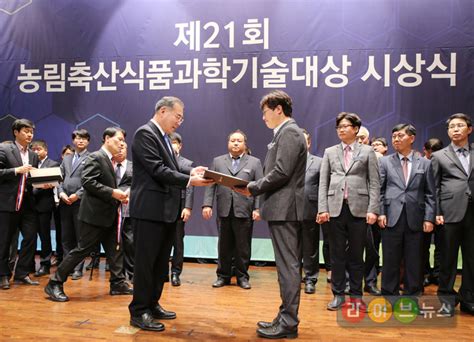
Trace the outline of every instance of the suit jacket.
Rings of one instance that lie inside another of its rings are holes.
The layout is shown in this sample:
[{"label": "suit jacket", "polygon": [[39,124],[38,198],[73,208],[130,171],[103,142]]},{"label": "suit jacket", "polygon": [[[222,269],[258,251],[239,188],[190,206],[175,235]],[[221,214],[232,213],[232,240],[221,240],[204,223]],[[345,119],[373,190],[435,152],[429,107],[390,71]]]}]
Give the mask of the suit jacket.
[{"label": "suit jacket", "polygon": [[[216,184],[213,184],[205,189],[203,206],[213,207],[214,197],[216,197],[217,213],[218,217],[229,217],[231,208],[233,208],[233,214],[239,218],[252,218],[252,211],[259,208],[259,199],[242,195],[232,190],[228,187]],[[214,158],[210,169],[219,172],[240,178],[249,181],[257,180],[263,177],[263,172],[261,163],[259,159],[244,153],[240,160],[239,165],[235,173],[232,170],[232,159],[228,153]]]},{"label": "suit jacket", "polygon": [[[55,208],[54,193],[54,189],[52,188],[50,189],[33,189],[33,193],[35,198],[36,204],[36,210],[41,213],[50,212]],[[61,165],[59,163],[47,157],[43,162],[40,168],[44,168],[57,167]]]},{"label": "suit jacket", "polygon": [[379,159],[380,169],[381,196],[380,197],[380,215],[387,215],[387,227],[393,227],[398,221],[402,213],[403,208],[405,207],[408,225],[411,230],[416,231],[423,231],[423,221],[435,222],[436,206],[434,177],[430,161],[419,156],[413,155],[411,172],[409,176],[408,184],[405,183],[402,167],[399,156],[396,153]]},{"label": "suit jacket", "polygon": [[189,176],[185,174],[191,171],[190,167],[179,167],[175,157],[168,149],[163,136],[158,128],[152,121],[140,127],[135,133],[132,145],[133,161],[134,166],[132,179],[130,207],[130,216],[138,219],[171,223],[175,222],[180,214],[181,200],[181,190],[185,188],[189,180]]},{"label": "suit jacket", "polygon": [[[0,211],[15,212],[17,195],[20,182],[22,176],[21,174],[15,175],[15,168],[23,165],[19,149],[18,148],[15,143],[5,143],[0,145]],[[32,186],[27,183],[22,205],[29,205],[33,210],[35,207],[35,203],[34,196],[29,196],[32,192]],[[38,156],[32,151],[28,149],[29,163],[34,167],[38,167]]]},{"label": "suit jacket", "polygon": [[305,179],[304,192],[305,196],[304,209],[304,220],[310,220],[315,221],[318,210],[318,200],[319,186],[320,170],[322,158],[313,155],[308,153],[306,165]]},{"label": "suit jacket", "polygon": [[75,193],[81,199],[83,191],[81,176],[87,156],[91,153],[88,151],[84,151],[84,152],[77,162],[73,167],[72,165],[74,154],[65,156],[61,165],[61,170],[63,177],[63,182],[59,184],[58,190],[58,194],[61,194],[63,192],[69,196]]},{"label": "suit jacket", "polygon": [[111,161],[105,151],[102,149],[89,154],[86,159],[82,173],[82,185],[84,190],[80,204],[78,218],[82,221],[96,226],[109,227],[113,225],[118,213],[119,202],[112,197],[113,190],[117,188],[115,171]]},{"label": "suit jacket", "polygon": [[304,199],[304,184],[307,153],[306,142],[302,131],[293,119],[291,119],[284,123],[268,146],[268,150],[263,167],[264,177],[256,181],[249,183],[248,188],[251,193],[255,196],[260,195],[260,213],[263,220],[270,221],[303,221]]},{"label": "suit jacket", "polygon": [[[133,169],[133,165],[132,161],[128,160],[127,161],[127,165],[125,171],[122,175],[122,176],[118,185],[118,188],[122,190],[123,191],[130,191],[132,180]],[[129,204],[122,204],[122,213],[123,217],[129,217]]]},{"label": "suit jacket", "polygon": [[443,215],[445,223],[453,223],[460,222],[465,216],[468,205],[469,197],[474,195],[474,143],[470,147],[470,171],[468,175],[464,169],[451,144],[441,150],[433,153],[431,161],[433,166],[435,182],[437,191],[437,198],[438,202],[437,211],[437,215]]},{"label": "suit jacket", "polygon": [[351,162],[346,170],[344,166],[344,156],[342,143],[333,146],[326,149],[323,158],[320,174],[319,203],[319,212],[329,212],[331,217],[336,217],[340,215],[344,198],[344,190],[346,183],[348,187],[348,204],[352,215],[356,217],[365,218],[367,213],[371,213],[378,214],[379,210],[380,184],[379,177],[378,162],[374,151],[371,146],[359,144],[355,143]]},{"label": "suit jacket", "polygon": [[[181,207],[184,208],[192,209],[193,205],[194,197],[194,188],[193,186],[189,186],[184,190],[181,191]],[[193,166],[193,161],[190,160],[185,158],[180,155],[177,158],[178,165],[180,169],[187,168],[192,168]]]}]

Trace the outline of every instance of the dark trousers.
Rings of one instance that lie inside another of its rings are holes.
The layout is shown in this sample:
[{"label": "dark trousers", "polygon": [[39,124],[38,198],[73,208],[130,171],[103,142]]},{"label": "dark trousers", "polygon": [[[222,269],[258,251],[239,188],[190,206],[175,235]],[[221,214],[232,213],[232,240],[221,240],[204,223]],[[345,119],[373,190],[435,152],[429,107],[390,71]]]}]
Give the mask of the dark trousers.
[{"label": "dark trousers", "polygon": [[109,260],[110,274],[110,280],[111,286],[120,283],[124,281],[123,266],[123,258],[122,249],[117,249],[116,228],[116,224],[109,227],[96,226],[82,221],[80,221],[79,239],[77,247],[72,250],[66,255],[61,263],[58,267],[56,272],[51,278],[52,282],[62,283],[66,282],[69,274],[72,273],[78,263],[82,261],[88,256],[98,243],[102,243],[104,247],[107,258]]},{"label": "dark trousers", "polygon": [[55,228],[55,232],[56,250],[55,248],[56,257],[60,260],[62,260],[63,256],[62,235],[62,229],[60,211],[59,206],[58,206],[54,208],[53,212],[54,224]]},{"label": "dark trousers", "polygon": [[[69,254],[78,244],[78,240],[80,235],[80,224],[78,219],[78,215],[80,204],[80,199],[71,205],[68,205],[62,202],[59,204],[60,210],[61,219],[62,235],[63,258]],[[82,272],[84,264],[84,260],[80,260],[74,269],[74,270]]]},{"label": "dark trousers", "polygon": [[176,225],[176,232],[174,241],[173,246],[173,252],[171,264],[171,272],[179,275],[182,273],[184,257],[184,249],[185,223],[183,220],[179,219]]},{"label": "dark trousers", "polygon": [[302,239],[303,266],[304,282],[310,282],[316,284],[318,279],[319,271],[319,252],[320,230],[320,225],[313,220],[303,220]]},{"label": "dark trousers", "polygon": [[38,213],[39,222],[39,226],[38,233],[41,243],[40,264],[44,266],[51,266],[52,247],[51,238],[51,228],[52,210],[47,212],[42,212]]},{"label": "dark trousers", "polygon": [[381,238],[381,234],[377,225],[377,224],[372,225],[367,225],[367,236],[365,252],[364,273],[365,286],[377,286],[377,279],[379,263],[379,250]]},{"label": "dark trousers", "polygon": [[346,263],[349,272],[350,294],[353,297],[362,297],[362,283],[364,272],[364,263],[363,256],[364,248],[366,243],[367,229],[366,219],[355,217],[351,214],[348,204],[344,203],[342,207],[341,214],[337,217],[332,217],[329,222],[330,226],[330,236],[331,264],[332,276],[331,281],[333,294],[343,296],[346,282],[346,273],[345,275]]},{"label": "dark trousers", "polygon": [[278,315],[275,320],[279,322],[282,327],[288,330],[296,330],[299,324],[298,313],[300,301],[301,279],[302,231],[302,222],[270,221],[268,223],[270,230],[272,243],[275,255],[275,259],[280,290],[280,295],[282,302],[280,306]]},{"label": "dark trousers", "polygon": [[459,246],[461,246],[463,267],[462,270],[462,280],[459,292],[459,298],[463,303],[470,304],[474,304],[474,210],[474,203],[470,201],[465,215],[462,221],[457,223],[446,223],[441,230],[441,256],[438,295],[456,295],[454,288],[457,266]]},{"label": "dark trousers", "polygon": [[135,242],[135,255],[134,288],[133,299],[129,306],[130,316],[138,317],[145,313],[151,314],[152,310],[156,305],[161,297],[164,283],[164,275],[168,273],[168,263],[175,234],[176,222],[170,223],[137,219],[132,219],[132,224]]},{"label": "dark trousers", "polygon": [[20,248],[18,261],[16,265],[15,274],[15,278],[23,278],[29,274],[32,270],[32,265],[34,265],[34,257],[36,248],[38,225],[38,219],[36,211],[27,204],[28,200],[24,197],[24,202],[19,212],[10,212],[0,211],[0,276],[11,276],[12,272],[9,266],[10,247],[12,238],[19,227],[23,238]]},{"label": "dark trousers", "polygon": [[330,227],[329,223],[325,223],[321,225],[321,226],[323,238],[323,245],[322,249],[324,262],[326,271],[331,271],[330,246],[329,248],[329,233]]},{"label": "dark trousers", "polygon": [[218,245],[218,261],[217,276],[229,280],[232,276],[232,265],[234,265],[237,279],[249,279],[248,271],[251,255],[251,240],[253,224],[251,218],[239,218],[234,216],[231,208],[231,214],[227,217],[220,217],[218,221],[219,226]]},{"label": "dark trousers", "polygon": [[133,280],[134,270],[134,260],[135,252],[133,231],[131,222],[131,218],[125,217],[122,224],[122,237],[123,259],[123,265],[125,277],[129,280]]},{"label": "dark trousers", "polygon": [[[432,280],[439,280],[439,273],[440,261],[441,257],[440,254],[441,232],[442,227],[438,226],[435,226],[433,231],[429,233],[424,233],[423,252],[423,257],[424,275]],[[434,243],[435,247],[434,256],[434,265],[435,266],[431,267],[430,262],[430,248],[432,240],[434,236]]]},{"label": "dark trousers", "polygon": [[382,295],[398,296],[400,287],[400,275],[401,259],[405,260],[403,281],[404,291],[404,295],[420,295],[422,291],[423,268],[422,261],[423,231],[412,231],[408,226],[406,210],[404,208],[398,221],[393,227],[387,227],[382,230],[383,263],[382,278]]}]

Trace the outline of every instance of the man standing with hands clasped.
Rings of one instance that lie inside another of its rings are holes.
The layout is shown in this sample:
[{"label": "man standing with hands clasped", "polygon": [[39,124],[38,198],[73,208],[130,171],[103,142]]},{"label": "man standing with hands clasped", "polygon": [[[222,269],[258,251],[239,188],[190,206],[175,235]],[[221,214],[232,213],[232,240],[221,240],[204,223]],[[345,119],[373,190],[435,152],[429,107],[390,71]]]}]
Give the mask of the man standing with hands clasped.
[{"label": "man standing with hands clasped", "polygon": [[270,322],[261,321],[257,323],[257,334],[262,337],[275,339],[280,338],[296,338],[299,322],[298,313],[300,298],[302,242],[301,244],[304,201],[304,193],[305,171],[307,156],[307,145],[302,130],[292,118],[292,100],[284,91],[276,90],[264,96],[260,103],[264,121],[268,128],[273,129],[274,137],[268,146],[268,150],[265,160],[263,178],[249,183],[246,188],[234,188],[239,192],[246,195],[260,196],[260,208],[261,218],[268,221],[274,250],[282,303],[276,317]]}]

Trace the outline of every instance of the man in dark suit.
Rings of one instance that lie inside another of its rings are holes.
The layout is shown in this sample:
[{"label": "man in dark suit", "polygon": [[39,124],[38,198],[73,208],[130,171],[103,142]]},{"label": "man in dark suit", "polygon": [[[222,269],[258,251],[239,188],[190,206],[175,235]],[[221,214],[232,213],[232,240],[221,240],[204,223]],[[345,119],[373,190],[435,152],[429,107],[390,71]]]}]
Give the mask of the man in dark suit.
[{"label": "man in dark suit", "polygon": [[135,134],[132,146],[134,170],[132,180],[130,210],[135,241],[134,295],[129,307],[131,317],[130,324],[145,330],[160,331],[164,330],[164,324],[153,319],[174,319],[177,315],[173,312],[164,310],[159,303],[163,288],[165,277],[168,271],[168,262],[176,231],[176,225],[182,210],[181,205],[181,190],[192,185],[207,185],[213,182],[201,178],[206,168],[202,167],[180,169],[171,146],[168,134],[173,133],[181,124],[184,120],[184,103],[176,97],[167,96],[162,98],[156,103],[154,116],[149,122],[138,129]]},{"label": "man in dark suit", "polygon": [[[176,233],[173,245],[173,253],[171,263],[171,282],[172,286],[180,286],[181,284],[180,276],[183,270],[184,252],[185,223],[191,218],[194,195],[194,187],[191,186],[181,190],[181,203],[182,209],[181,214],[176,226]],[[194,165],[192,161],[183,157],[180,152],[183,146],[181,135],[175,132],[170,135],[170,138],[174,152],[175,152],[178,165],[181,169],[191,168]]]},{"label": "man in dark suit", "polygon": [[[53,186],[45,185],[44,188],[33,189],[36,205],[36,209],[38,213],[39,223],[38,233],[41,241],[40,267],[34,275],[38,277],[46,275],[50,273],[52,252],[51,233],[51,222],[53,211],[55,207],[54,194]],[[38,168],[60,167],[59,163],[53,160],[48,157],[48,146],[44,140],[36,140],[31,145],[32,150],[38,155],[39,161]]]},{"label": "man in dark suit", "polygon": [[404,276],[404,294],[411,296],[422,295],[422,260],[423,232],[431,232],[435,221],[436,205],[434,179],[430,161],[415,154],[412,147],[416,134],[416,128],[409,124],[398,124],[392,130],[392,143],[395,153],[386,157],[382,157],[379,162],[381,190],[380,203],[380,215],[377,222],[382,230],[383,262],[382,281],[382,295],[395,296],[399,295],[401,261],[405,259]]},{"label": "man in dark suit", "polygon": [[257,323],[257,334],[262,337],[269,338],[296,338],[299,321],[298,314],[301,287],[302,227],[304,204],[304,186],[307,151],[305,139],[301,129],[292,118],[292,100],[284,91],[276,90],[264,96],[260,103],[264,121],[268,128],[273,129],[274,137],[268,146],[268,150],[264,164],[264,177],[256,181],[250,182],[246,188],[240,188],[240,192],[247,195],[260,196],[260,211],[262,219],[268,221],[274,251],[282,302],[277,316],[270,322],[261,321]]},{"label": "man in dark suit", "polygon": [[[203,217],[208,221],[212,216],[213,199],[216,198],[218,230],[218,258],[217,279],[211,286],[218,288],[229,284],[232,277],[232,266],[234,265],[238,285],[244,289],[251,289],[248,271],[251,255],[251,242],[253,227],[253,220],[260,220],[258,198],[244,196],[223,185],[215,184],[205,189],[202,211]],[[263,174],[260,160],[247,154],[247,138],[243,131],[237,130],[229,134],[227,143],[228,153],[214,158],[210,169],[249,181],[254,181],[262,178]]]},{"label": "man in dark suit", "polygon": [[[445,304],[442,308],[442,314],[454,316],[454,301],[444,300],[450,296],[458,296],[456,300],[461,300],[461,310],[474,315],[474,199],[474,144],[469,145],[469,136],[472,132],[472,122],[469,115],[458,113],[450,116],[447,122],[448,135],[451,140],[451,144],[441,150],[434,153],[431,159],[435,177],[438,202],[436,220],[436,224],[445,226],[441,228],[441,244],[440,267],[438,295]],[[456,276],[459,246],[461,246],[463,267],[462,268],[462,282],[458,294],[454,289],[454,285]]]},{"label": "man in dark suit", "polygon": [[21,284],[32,285],[38,285],[39,283],[30,279],[29,274],[34,263],[38,225],[38,220],[32,188],[27,182],[28,172],[38,166],[38,158],[35,152],[27,149],[33,138],[35,125],[27,119],[16,119],[12,125],[12,132],[15,139],[13,143],[0,144],[0,273],[0,285],[2,289],[10,289],[9,281],[12,273],[8,264],[9,251],[12,238],[18,228],[19,228],[23,237],[14,276],[15,281]]},{"label": "man in dark suit", "polygon": [[118,189],[116,170],[117,164],[113,158],[124,149],[125,137],[125,131],[117,127],[110,127],[104,130],[102,139],[103,143],[101,149],[87,156],[82,174],[82,185],[84,190],[79,210],[79,238],[78,245],[63,260],[45,288],[45,292],[52,301],[64,302],[69,300],[63,289],[63,285],[67,280],[69,274],[74,270],[75,266],[85,258],[96,247],[99,242],[103,244],[110,267],[110,295],[127,295],[133,292],[126,282],[123,272],[123,257],[122,250],[118,248],[117,232],[120,228],[120,221],[119,206],[121,202],[128,203],[128,193]]},{"label": "man in dark suit", "polygon": [[[123,256],[123,269],[126,280],[133,281],[134,267],[134,257],[135,251],[134,246],[133,231],[129,211],[129,204],[122,202],[121,207],[121,217],[122,221],[121,228],[121,232]],[[127,159],[127,143],[124,142],[124,147],[114,158],[116,165],[116,176],[118,187],[121,190],[130,195],[130,189],[132,181],[133,167],[132,161]]]},{"label": "man in dark suit", "polygon": [[334,311],[340,309],[345,302],[344,294],[346,279],[345,270],[347,265],[349,273],[351,305],[365,312],[366,308],[362,300],[362,281],[364,273],[363,251],[366,244],[367,224],[371,225],[376,222],[379,206],[380,187],[377,157],[374,151],[370,146],[359,144],[356,137],[361,125],[361,119],[355,113],[341,112],[336,119],[336,130],[341,143],[325,149],[320,174],[318,223],[330,222],[330,243],[332,276],[331,281],[334,298],[327,306],[328,310]]},{"label": "man in dark suit", "polygon": [[308,150],[306,166],[304,194],[305,192],[303,231],[302,246],[303,256],[303,266],[305,289],[305,293],[310,294],[315,293],[315,289],[319,273],[319,252],[320,226],[316,221],[318,210],[318,198],[320,171],[322,158],[313,155],[309,152],[311,145],[311,135],[305,130],[303,130],[307,145]]},{"label": "man in dark suit", "polygon": [[[79,129],[72,132],[72,141],[75,150],[74,154],[65,156],[61,165],[61,169],[63,177],[63,182],[59,184],[58,191],[60,202],[59,206],[62,231],[63,259],[73,249],[76,247],[79,239],[79,223],[78,216],[83,190],[81,180],[81,174],[83,170],[86,158],[90,154],[87,149],[90,139],[90,134],[84,129]],[[84,261],[80,261],[76,266],[72,275],[71,279],[76,280],[81,278],[83,274]]]}]

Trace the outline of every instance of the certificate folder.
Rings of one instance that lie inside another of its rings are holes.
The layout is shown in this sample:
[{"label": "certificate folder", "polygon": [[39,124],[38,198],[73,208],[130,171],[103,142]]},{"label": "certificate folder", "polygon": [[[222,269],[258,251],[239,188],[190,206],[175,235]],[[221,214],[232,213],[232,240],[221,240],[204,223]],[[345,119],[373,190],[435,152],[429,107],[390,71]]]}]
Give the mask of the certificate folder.
[{"label": "certificate folder", "polygon": [[61,172],[60,167],[52,167],[50,168],[42,168],[34,169],[30,170],[30,174],[27,180],[30,183],[35,187],[40,187],[48,184],[52,185],[56,185],[63,180]]},{"label": "certificate folder", "polygon": [[218,184],[229,187],[246,187],[249,182],[240,178],[234,177],[229,175],[214,171],[209,170],[205,170],[204,177],[205,178],[212,179]]}]

